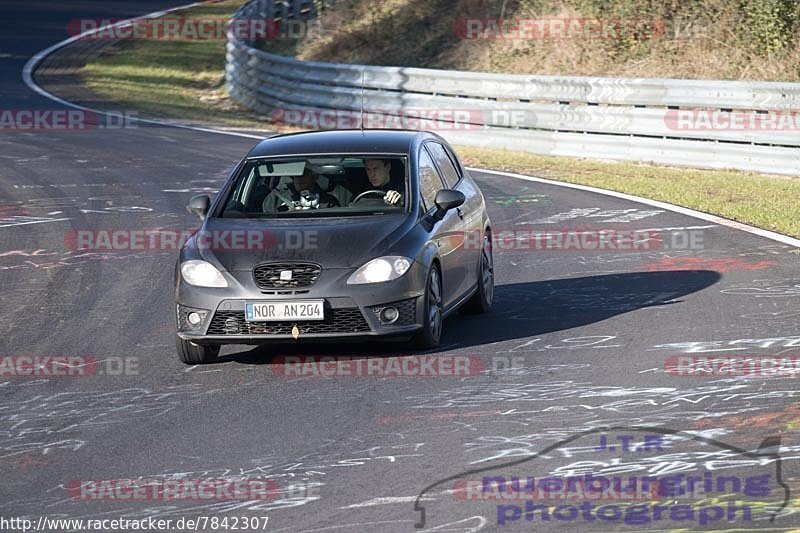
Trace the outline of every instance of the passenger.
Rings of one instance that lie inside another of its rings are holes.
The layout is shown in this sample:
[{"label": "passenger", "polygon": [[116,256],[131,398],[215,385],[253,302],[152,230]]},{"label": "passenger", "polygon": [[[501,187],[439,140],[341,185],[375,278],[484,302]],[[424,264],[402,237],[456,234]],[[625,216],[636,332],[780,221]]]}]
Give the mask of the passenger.
[{"label": "passenger", "polygon": [[263,213],[270,213],[283,212],[291,210],[322,209],[322,208],[339,207],[339,201],[333,196],[323,191],[317,183],[319,176],[306,166],[302,174],[293,176],[293,183],[284,188],[275,187],[263,201],[262,207]]}]

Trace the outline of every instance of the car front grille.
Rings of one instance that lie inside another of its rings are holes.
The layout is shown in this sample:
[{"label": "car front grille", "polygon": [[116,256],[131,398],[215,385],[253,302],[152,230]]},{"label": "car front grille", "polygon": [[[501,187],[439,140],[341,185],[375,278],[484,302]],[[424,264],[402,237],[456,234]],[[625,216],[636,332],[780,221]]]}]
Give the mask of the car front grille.
[{"label": "car front grille", "polygon": [[[315,284],[321,274],[321,266],[311,263],[270,263],[256,266],[253,271],[254,280],[257,286],[262,289],[289,289],[309,287]],[[289,270],[292,274],[290,279],[281,279],[281,273]]]},{"label": "car front grille", "polygon": [[293,327],[297,326],[301,335],[308,334],[358,333],[371,331],[361,311],[357,308],[326,309],[326,318],[321,321],[306,321],[246,322],[244,311],[217,311],[214,315],[206,335],[291,335]]}]

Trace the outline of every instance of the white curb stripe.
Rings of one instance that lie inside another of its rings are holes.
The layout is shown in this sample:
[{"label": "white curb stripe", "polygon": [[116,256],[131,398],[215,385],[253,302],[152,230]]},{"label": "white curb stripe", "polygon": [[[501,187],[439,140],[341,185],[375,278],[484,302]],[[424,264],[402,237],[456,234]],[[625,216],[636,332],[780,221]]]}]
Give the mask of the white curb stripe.
[{"label": "white curb stripe", "polygon": [[563,182],[542,178],[507,172],[468,167],[468,170],[478,172],[503,176],[539,183],[590,192],[627,200],[663,209],[749,233],[798,248],[800,248],[800,239],[794,238],[774,232],[727,219],[714,215],[667,203],[609,190],[588,186]]},{"label": "white curb stripe", "polygon": [[[161,17],[176,11],[192,8],[208,2],[201,1],[120,21],[111,25],[105,25],[95,29],[89,30],[60,42],[39,52],[28,60],[23,68],[22,77],[25,84],[32,90],[41,95],[65,106],[108,116],[110,113],[100,110],[75,104],[56,96],[37,85],[33,79],[33,72],[45,58],[56,51],[85,37],[113,28],[117,28],[141,19]],[[204,132],[235,136],[263,140],[265,136],[254,135],[172,123],[140,118],[133,118],[130,120],[146,123]]]}]

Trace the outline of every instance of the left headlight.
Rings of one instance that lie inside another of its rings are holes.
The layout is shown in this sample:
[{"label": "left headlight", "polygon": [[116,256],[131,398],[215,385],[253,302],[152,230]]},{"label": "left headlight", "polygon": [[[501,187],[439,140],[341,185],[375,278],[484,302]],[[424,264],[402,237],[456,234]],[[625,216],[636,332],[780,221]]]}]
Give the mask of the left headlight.
[{"label": "left headlight", "polygon": [[219,287],[223,288],[228,286],[226,281],[218,269],[208,262],[200,260],[190,260],[182,263],[180,268],[183,279],[191,285],[202,287]]},{"label": "left headlight", "polygon": [[406,273],[411,266],[412,260],[402,256],[386,256],[371,260],[354,272],[347,280],[347,284],[361,284],[383,282],[392,280],[400,277]]}]

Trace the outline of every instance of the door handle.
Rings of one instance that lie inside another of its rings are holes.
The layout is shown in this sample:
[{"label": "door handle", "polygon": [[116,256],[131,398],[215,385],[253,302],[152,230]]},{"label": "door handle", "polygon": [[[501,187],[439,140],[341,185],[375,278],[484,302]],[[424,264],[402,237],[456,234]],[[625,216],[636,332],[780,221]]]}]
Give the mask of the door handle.
[{"label": "door handle", "polygon": [[462,209],[459,207],[456,208],[456,210],[458,215],[462,220],[464,216]]}]

